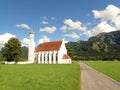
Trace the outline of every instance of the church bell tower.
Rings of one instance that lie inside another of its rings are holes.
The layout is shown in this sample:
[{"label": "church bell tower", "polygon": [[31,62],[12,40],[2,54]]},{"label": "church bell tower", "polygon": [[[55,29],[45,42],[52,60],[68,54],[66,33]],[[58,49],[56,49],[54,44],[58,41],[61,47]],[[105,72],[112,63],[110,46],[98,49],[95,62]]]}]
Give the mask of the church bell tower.
[{"label": "church bell tower", "polygon": [[32,31],[28,34],[30,35],[29,42],[28,57],[28,61],[33,62],[34,62],[34,52],[35,48],[34,41],[34,32]]}]

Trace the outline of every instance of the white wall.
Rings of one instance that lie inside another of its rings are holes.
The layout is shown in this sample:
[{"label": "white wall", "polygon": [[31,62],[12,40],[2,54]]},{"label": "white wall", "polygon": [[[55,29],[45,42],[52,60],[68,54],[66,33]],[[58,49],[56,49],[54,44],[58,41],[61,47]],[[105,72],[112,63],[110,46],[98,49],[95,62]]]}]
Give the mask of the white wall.
[{"label": "white wall", "polygon": [[[58,51],[56,50],[52,50],[54,51],[44,51],[36,52],[35,54],[35,58],[38,63],[46,64],[50,63],[48,64],[53,64],[51,63],[55,64],[59,62],[58,60],[56,63],[56,53],[58,56]],[[52,59],[52,54],[53,56],[53,62]],[[45,56],[45,60],[44,62],[44,58]],[[42,57],[42,58],[39,57],[43,56]],[[49,58],[48,59],[48,57],[49,57]]]},{"label": "white wall", "polygon": [[71,64],[71,58],[67,59],[63,59],[63,64]]},{"label": "white wall", "polygon": [[[64,41],[63,41],[61,45],[60,50],[44,51],[37,52],[34,54],[37,54],[35,55],[39,57],[35,58],[39,60],[39,61],[36,62],[44,64],[45,63],[48,64],[46,63],[52,64],[50,63],[56,64],[56,63],[60,64],[65,63],[71,63],[71,59],[66,60],[68,59],[62,60],[64,59],[62,59],[64,54],[67,54],[67,49],[66,49]],[[56,62],[56,54],[58,54],[58,62]],[[49,61],[47,61],[47,54],[49,54]],[[53,62],[51,61],[52,55],[53,53]],[[42,55],[42,60],[40,60],[40,56],[41,55]],[[45,62],[43,62],[44,60],[43,61],[44,58],[44,54],[45,56]],[[41,63],[41,61],[42,61],[42,62]],[[40,53],[41,53],[41,54],[40,54]]]},{"label": "white wall", "polygon": [[34,63],[29,61],[23,62],[17,62],[13,61],[11,62],[5,61],[5,64],[31,64]]},{"label": "white wall", "polygon": [[63,59],[62,58],[64,54],[67,54],[67,50],[65,46],[64,39],[61,46],[61,47],[58,53],[59,53],[59,60],[61,64],[63,63]]}]

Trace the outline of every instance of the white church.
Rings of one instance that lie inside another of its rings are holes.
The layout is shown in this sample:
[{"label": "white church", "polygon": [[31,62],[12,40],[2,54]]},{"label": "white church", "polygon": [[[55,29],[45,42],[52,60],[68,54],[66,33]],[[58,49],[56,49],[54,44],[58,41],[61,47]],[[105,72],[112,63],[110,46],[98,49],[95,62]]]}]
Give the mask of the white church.
[{"label": "white church", "polygon": [[50,42],[46,42],[35,48],[34,41],[34,32],[30,32],[29,48],[28,55],[29,53],[28,58],[28,62],[32,62],[31,63],[35,62],[41,64],[71,64],[71,58],[67,55],[67,51],[65,45],[64,40]]}]

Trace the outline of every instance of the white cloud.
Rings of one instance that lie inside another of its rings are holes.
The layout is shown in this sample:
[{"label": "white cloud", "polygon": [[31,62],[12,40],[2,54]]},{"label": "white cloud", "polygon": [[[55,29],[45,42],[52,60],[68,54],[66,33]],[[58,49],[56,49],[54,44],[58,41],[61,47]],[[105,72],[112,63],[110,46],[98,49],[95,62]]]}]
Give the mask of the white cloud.
[{"label": "white cloud", "polygon": [[43,20],[42,23],[43,24],[48,24],[48,22]]},{"label": "white cloud", "polygon": [[45,42],[49,42],[51,40],[46,36],[44,35],[40,40],[39,38],[38,44],[41,44]]},{"label": "white cloud", "polygon": [[2,35],[0,35],[0,44],[2,45],[8,42],[9,39],[13,37],[17,37],[14,35],[9,33],[5,33]]},{"label": "white cloud", "polygon": [[50,33],[52,33],[56,31],[57,30],[55,26],[51,27],[40,28],[41,33],[43,31]]},{"label": "white cloud", "polygon": [[69,30],[76,30],[85,31],[86,30],[86,26],[85,28],[80,21],[75,21],[75,22],[71,19],[68,19],[64,20],[64,22],[65,26],[64,24],[60,29],[64,31]]},{"label": "white cloud", "polygon": [[94,13],[94,17],[97,18],[101,18],[103,20],[107,20],[112,19],[117,16],[119,16],[120,12],[120,8],[117,7],[113,5],[108,5],[105,10],[100,11],[98,10],[93,10],[92,12]]},{"label": "white cloud", "polygon": [[92,28],[93,29],[86,31],[88,30],[84,31],[84,35],[91,36],[89,37],[97,35],[99,33],[104,32],[108,32],[115,31],[120,29],[120,8],[116,6],[109,4],[111,5],[109,5],[103,10],[92,10],[93,14],[94,14],[94,18],[100,20],[100,23],[96,24],[98,25]]},{"label": "white cloud", "polygon": [[60,29],[64,31],[65,32],[66,32],[68,27],[65,25],[60,28]]},{"label": "white cloud", "polygon": [[92,12],[93,12],[95,18],[97,19],[98,18],[102,20],[100,21],[106,21],[106,22],[110,21],[114,23],[115,24],[115,28],[118,29],[120,29],[120,8],[114,5],[111,4],[107,6],[106,9],[105,9],[101,11],[97,10],[93,10]]},{"label": "white cloud", "polygon": [[24,46],[28,46],[29,42],[29,39],[27,38],[25,38],[21,41],[23,47]]},{"label": "white cloud", "polygon": [[79,34],[78,36],[77,33],[73,32],[70,34],[65,34],[62,36],[69,37],[75,39],[76,39],[80,38]]},{"label": "white cloud", "polygon": [[[29,42],[30,42],[28,38],[23,38],[21,41],[22,46],[24,46],[28,47],[29,46]],[[34,44],[35,45],[36,45],[35,41]]]},{"label": "white cloud", "polygon": [[95,27],[91,30],[89,31],[85,31],[84,34],[90,36],[94,36],[98,34],[98,33],[105,32],[109,32],[117,30],[116,29],[110,25],[105,21],[104,21],[100,23]]},{"label": "white cloud", "polygon": [[30,30],[31,29],[29,25],[25,24],[17,24],[16,27],[19,27]]},{"label": "white cloud", "polygon": [[101,23],[97,25],[98,26],[93,29],[94,31],[103,32],[108,32],[115,31],[115,28],[110,25],[109,25],[106,21],[102,22]]}]

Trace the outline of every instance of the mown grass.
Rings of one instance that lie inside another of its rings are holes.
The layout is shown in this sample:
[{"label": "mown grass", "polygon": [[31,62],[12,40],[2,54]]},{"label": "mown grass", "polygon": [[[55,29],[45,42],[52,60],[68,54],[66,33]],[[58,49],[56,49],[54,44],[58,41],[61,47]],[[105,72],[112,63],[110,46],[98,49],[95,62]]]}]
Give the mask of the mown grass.
[{"label": "mown grass", "polygon": [[80,90],[80,68],[78,64],[64,65],[45,65],[39,64],[21,65],[8,65],[0,64],[0,90]]},{"label": "mown grass", "polygon": [[116,80],[120,82],[120,62],[106,61],[87,61],[89,62],[84,62],[93,68],[103,73]]}]

